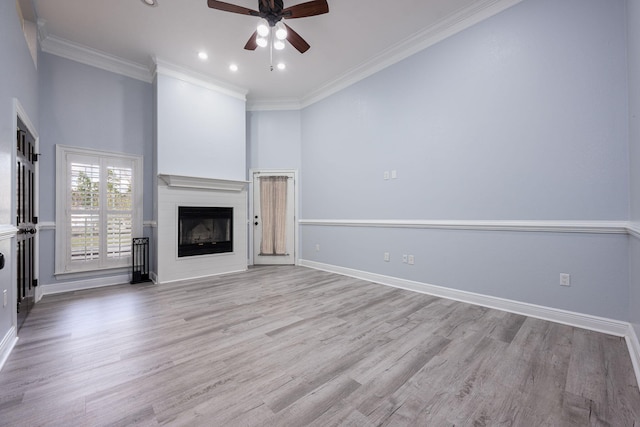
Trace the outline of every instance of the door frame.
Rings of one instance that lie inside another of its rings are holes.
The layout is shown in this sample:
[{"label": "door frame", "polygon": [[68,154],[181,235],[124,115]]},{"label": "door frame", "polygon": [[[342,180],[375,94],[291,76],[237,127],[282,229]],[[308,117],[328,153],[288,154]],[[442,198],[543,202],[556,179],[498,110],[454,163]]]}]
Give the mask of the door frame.
[{"label": "door frame", "polygon": [[294,216],[293,220],[294,226],[294,265],[299,265],[299,225],[298,221],[299,215],[299,205],[300,205],[298,173],[298,169],[255,169],[251,168],[249,172],[248,218],[247,226],[248,238],[248,255],[249,265],[254,265],[254,233],[253,229],[254,207],[254,189],[255,174],[263,173],[274,174],[293,174],[294,184]]},{"label": "door frame", "polygon": [[[34,138],[34,149],[35,153],[39,154],[39,135],[34,124],[29,117],[26,111],[18,99],[14,97],[13,104],[12,129],[13,129],[12,148],[12,167],[11,165],[12,181],[11,224],[17,229],[16,219],[17,199],[16,193],[17,189],[16,170],[17,150],[15,138],[15,131],[18,126],[18,116],[23,123]],[[35,215],[39,219],[38,224],[35,225],[37,232],[34,237],[34,257],[33,261],[34,279],[39,281],[39,264],[41,220],[39,213],[39,203],[40,161],[36,161],[34,165],[35,171],[34,194],[34,203],[33,208]],[[16,263],[17,249],[14,241],[11,260],[15,260],[9,266],[12,270],[12,283],[13,293],[16,289],[17,278]],[[13,325],[17,328],[17,294],[12,296]],[[42,297],[42,286],[35,287],[34,298],[34,303],[37,303]]]}]

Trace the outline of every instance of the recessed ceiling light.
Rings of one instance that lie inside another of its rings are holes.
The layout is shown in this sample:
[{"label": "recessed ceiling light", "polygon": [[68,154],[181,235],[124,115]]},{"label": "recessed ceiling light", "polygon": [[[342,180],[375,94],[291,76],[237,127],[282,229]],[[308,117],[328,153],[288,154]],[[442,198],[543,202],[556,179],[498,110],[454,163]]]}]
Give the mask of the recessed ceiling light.
[{"label": "recessed ceiling light", "polygon": [[279,63],[278,62],[277,67],[280,70],[284,70],[286,67],[287,66],[283,63]]},{"label": "recessed ceiling light", "polygon": [[238,71],[238,66],[235,64],[231,64],[229,67],[229,69],[233,72],[234,72]]},{"label": "recessed ceiling light", "polygon": [[140,0],[146,5],[154,7],[158,5],[158,4],[157,0]]},{"label": "recessed ceiling light", "polygon": [[201,51],[198,53],[198,57],[203,61],[208,59],[208,54],[206,52],[202,51]]}]

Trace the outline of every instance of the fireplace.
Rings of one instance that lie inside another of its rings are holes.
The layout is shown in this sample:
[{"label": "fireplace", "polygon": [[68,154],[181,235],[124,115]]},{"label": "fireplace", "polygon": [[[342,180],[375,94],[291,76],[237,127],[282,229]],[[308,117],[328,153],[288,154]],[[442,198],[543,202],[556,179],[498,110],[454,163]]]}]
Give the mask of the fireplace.
[{"label": "fireplace", "polygon": [[184,257],[233,252],[233,207],[200,207],[178,206],[178,257]]},{"label": "fireplace", "polygon": [[[157,225],[153,230],[156,244],[157,262],[157,283],[167,283],[184,280],[202,278],[247,270],[247,247],[248,237],[247,214],[247,182],[207,178],[159,174],[158,178],[157,197]],[[188,245],[179,250],[179,243],[188,244]],[[213,232],[203,231],[208,228],[218,230]],[[229,232],[220,232],[228,226]],[[189,229],[193,230],[197,232],[189,234]],[[199,222],[195,223],[196,217],[200,217]],[[205,247],[209,252],[201,252]],[[196,252],[202,255],[193,256]]]}]

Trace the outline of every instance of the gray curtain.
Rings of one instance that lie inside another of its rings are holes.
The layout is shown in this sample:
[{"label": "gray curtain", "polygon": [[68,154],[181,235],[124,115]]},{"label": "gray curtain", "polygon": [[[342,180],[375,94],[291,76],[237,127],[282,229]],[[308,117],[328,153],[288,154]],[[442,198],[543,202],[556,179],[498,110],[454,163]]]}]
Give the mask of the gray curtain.
[{"label": "gray curtain", "polygon": [[287,255],[286,240],[286,231],[287,189],[287,176],[266,176],[260,178],[260,196],[262,224],[262,236],[260,250],[261,255]]}]

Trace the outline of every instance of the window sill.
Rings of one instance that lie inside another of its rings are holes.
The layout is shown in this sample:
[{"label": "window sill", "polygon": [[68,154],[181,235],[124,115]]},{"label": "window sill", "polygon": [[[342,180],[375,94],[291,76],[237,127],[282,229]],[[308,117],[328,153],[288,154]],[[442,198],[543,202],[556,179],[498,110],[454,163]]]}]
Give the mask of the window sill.
[{"label": "window sill", "polygon": [[128,273],[131,271],[131,267],[111,267],[107,268],[95,269],[78,271],[66,272],[54,272],[54,277],[57,279],[65,279],[82,278],[102,276],[109,276],[119,274]]}]

